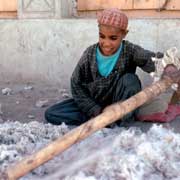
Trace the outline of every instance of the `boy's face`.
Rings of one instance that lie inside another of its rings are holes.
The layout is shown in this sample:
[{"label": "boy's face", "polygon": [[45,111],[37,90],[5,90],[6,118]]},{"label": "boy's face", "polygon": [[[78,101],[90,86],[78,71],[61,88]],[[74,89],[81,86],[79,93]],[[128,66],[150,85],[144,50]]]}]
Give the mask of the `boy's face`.
[{"label": "boy's face", "polygon": [[125,31],[123,31],[117,28],[104,25],[99,25],[99,46],[102,54],[106,56],[109,56],[115,53],[118,49],[122,41],[126,35],[128,33]]}]

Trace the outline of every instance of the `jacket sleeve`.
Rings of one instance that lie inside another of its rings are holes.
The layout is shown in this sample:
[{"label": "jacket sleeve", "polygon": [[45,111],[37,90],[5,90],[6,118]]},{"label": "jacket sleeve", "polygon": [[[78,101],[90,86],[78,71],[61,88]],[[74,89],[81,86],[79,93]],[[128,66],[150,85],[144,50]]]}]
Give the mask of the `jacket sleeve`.
[{"label": "jacket sleeve", "polygon": [[87,88],[85,81],[86,81],[85,74],[85,70],[83,69],[83,65],[78,64],[75,69],[72,75],[71,80],[71,89],[72,95],[80,110],[86,114],[89,118],[93,117],[101,113],[102,109],[102,107],[97,103],[93,97],[90,97],[89,91]]},{"label": "jacket sleeve", "polygon": [[152,62],[152,57],[162,58],[163,57],[163,53],[159,52],[156,53],[145,49],[137,45],[132,45],[133,59],[137,66],[138,66],[144,71],[145,71],[149,73],[155,71],[155,65],[153,61]]}]

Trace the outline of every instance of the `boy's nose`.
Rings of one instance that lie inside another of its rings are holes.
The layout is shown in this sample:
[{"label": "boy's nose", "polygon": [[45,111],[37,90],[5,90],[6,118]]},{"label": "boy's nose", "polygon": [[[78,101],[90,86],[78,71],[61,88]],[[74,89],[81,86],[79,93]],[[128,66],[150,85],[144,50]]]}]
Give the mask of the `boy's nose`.
[{"label": "boy's nose", "polygon": [[110,46],[110,44],[109,40],[104,40],[103,42],[103,46],[108,46],[106,47]]}]

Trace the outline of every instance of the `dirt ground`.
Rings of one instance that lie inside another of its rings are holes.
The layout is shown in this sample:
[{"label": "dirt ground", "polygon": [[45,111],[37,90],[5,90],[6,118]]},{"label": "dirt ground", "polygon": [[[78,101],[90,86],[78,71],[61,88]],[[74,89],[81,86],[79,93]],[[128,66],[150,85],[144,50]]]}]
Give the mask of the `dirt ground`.
[{"label": "dirt ground", "polygon": [[[2,82],[1,81],[0,86],[0,122],[1,123],[9,121],[19,121],[23,123],[27,123],[31,121],[35,121],[47,123],[44,117],[44,113],[48,106],[50,106],[55,103],[67,98],[71,96],[70,95],[69,89],[63,87],[51,85],[46,83],[28,82]],[[180,133],[180,117],[178,117],[170,123],[166,123],[162,125],[168,127],[173,127],[175,131]],[[132,124],[129,125],[131,126],[135,126],[140,127],[143,131],[147,131],[152,125],[154,123],[144,122],[136,122]],[[9,94],[7,93],[3,94],[3,89],[5,89],[6,88],[10,88],[11,92]],[[38,105],[39,101],[42,102],[42,105]]]},{"label": "dirt ground", "polygon": [[[68,97],[70,95],[69,94],[68,90],[63,88],[64,87],[56,87],[52,85],[46,83],[24,82],[1,82],[0,85],[0,106],[1,104],[0,113],[0,119],[1,123],[9,121],[19,121],[25,123],[27,123],[31,121],[46,122],[44,118],[44,113],[47,107]],[[9,88],[11,92],[7,93],[6,88]],[[5,91],[6,93],[2,93]]]}]

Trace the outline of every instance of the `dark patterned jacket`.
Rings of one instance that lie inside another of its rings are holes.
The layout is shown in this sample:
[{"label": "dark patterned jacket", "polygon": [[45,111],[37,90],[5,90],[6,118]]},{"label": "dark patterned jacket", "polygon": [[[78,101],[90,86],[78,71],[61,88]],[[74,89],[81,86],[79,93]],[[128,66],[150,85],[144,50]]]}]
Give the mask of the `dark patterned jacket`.
[{"label": "dark patterned jacket", "polygon": [[98,68],[96,60],[96,50],[98,43],[91,46],[86,49],[79,61],[72,75],[71,80],[71,87],[72,95],[80,110],[84,112],[88,117],[92,117],[98,115],[102,110],[106,106],[102,103],[113,93],[113,88],[112,83],[117,80],[117,77],[121,76],[126,73],[135,73],[137,65],[143,70],[149,73],[154,71],[155,67],[153,62],[150,58],[155,56],[162,57],[162,53],[156,53],[146,50],[139,46],[124,40],[123,45],[122,51],[118,60],[112,72],[106,77],[102,77],[98,71]]}]

